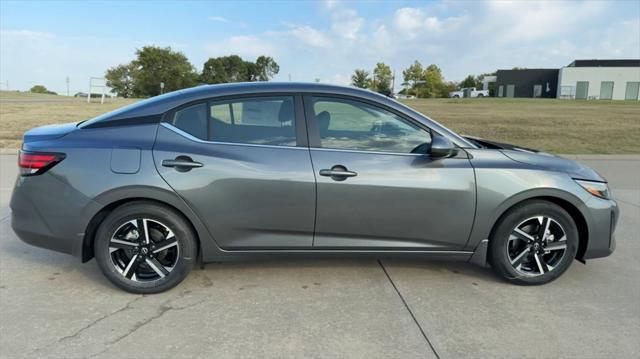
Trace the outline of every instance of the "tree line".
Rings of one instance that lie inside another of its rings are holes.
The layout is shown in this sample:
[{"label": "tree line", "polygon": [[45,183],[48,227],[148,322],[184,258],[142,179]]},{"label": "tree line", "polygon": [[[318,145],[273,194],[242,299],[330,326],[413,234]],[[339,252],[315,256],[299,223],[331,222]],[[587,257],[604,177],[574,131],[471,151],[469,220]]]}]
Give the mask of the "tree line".
[{"label": "tree line", "polygon": [[279,72],[279,66],[273,58],[266,56],[259,56],[255,62],[247,61],[236,55],[213,58],[209,58],[203,65],[202,71],[198,72],[183,53],[173,50],[169,47],[164,48],[152,46],[146,46],[136,51],[136,58],[127,64],[118,65],[107,70],[105,76],[108,86],[121,97],[149,97],[158,95],[163,92],[168,92],[195,86],[199,84],[213,84],[233,82],[258,81],[267,81]]},{"label": "tree line", "polygon": [[[445,81],[444,77],[440,68],[436,64],[431,64],[425,67],[417,60],[414,63],[402,72],[403,80],[401,84],[403,88],[399,93],[405,95],[409,95],[421,98],[431,98],[448,97],[449,92],[453,91],[460,87],[471,87],[482,88],[482,81],[484,77],[492,74],[484,74],[477,76],[470,75],[461,82]],[[370,89],[388,96],[392,93],[395,79],[390,67],[384,63],[380,62],[370,71],[363,69],[356,69],[351,77],[351,84],[356,87]]]}]

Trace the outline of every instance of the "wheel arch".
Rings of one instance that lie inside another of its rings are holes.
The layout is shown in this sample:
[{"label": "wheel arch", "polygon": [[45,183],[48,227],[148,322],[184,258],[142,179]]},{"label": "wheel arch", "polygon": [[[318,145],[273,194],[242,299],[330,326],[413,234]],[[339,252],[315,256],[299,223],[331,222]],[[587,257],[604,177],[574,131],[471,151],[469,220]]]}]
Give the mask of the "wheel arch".
[{"label": "wheel arch", "polygon": [[168,206],[184,217],[184,218],[194,231],[196,238],[198,249],[198,255],[201,259],[202,252],[212,245],[217,247],[211,236],[206,228],[194,212],[179,198],[174,194],[165,190],[133,189],[131,188],[105,194],[96,200],[103,206],[91,217],[86,227],[82,243],[81,259],[83,263],[91,260],[94,256],[94,243],[97,230],[107,215],[120,206],[135,201],[141,201],[154,202],[161,205]]},{"label": "wheel arch", "polygon": [[589,236],[589,230],[586,218],[583,212],[573,203],[567,199],[558,196],[550,195],[538,195],[519,200],[516,202],[511,204],[505,209],[501,213],[493,224],[489,234],[489,246],[491,243],[491,239],[500,222],[510,210],[524,202],[534,200],[540,200],[553,203],[559,206],[569,213],[577,227],[579,240],[578,250],[575,258],[581,260],[588,246]]}]

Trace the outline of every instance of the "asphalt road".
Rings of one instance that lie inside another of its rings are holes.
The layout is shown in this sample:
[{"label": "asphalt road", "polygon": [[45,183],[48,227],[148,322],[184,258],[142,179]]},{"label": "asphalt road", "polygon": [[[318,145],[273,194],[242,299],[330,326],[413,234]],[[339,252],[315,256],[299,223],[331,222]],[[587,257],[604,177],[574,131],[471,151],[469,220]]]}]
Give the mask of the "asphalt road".
[{"label": "asphalt road", "polygon": [[537,287],[519,287],[503,283],[489,271],[465,263],[357,260],[302,260],[209,264],[205,270],[195,269],[182,285],[166,293],[148,296],[127,294],[113,287],[100,273],[94,260],[84,265],[72,257],[25,245],[16,238],[9,226],[7,203],[15,173],[15,156],[1,155],[0,160],[1,184],[0,215],[0,358],[31,357],[77,358],[142,357],[244,357],[457,358],[462,357],[485,358],[636,358],[640,357],[640,187],[640,160],[584,160],[610,180],[622,214],[617,233],[617,250],[611,257],[582,264],[576,261],[565,275],[551,284]]}]

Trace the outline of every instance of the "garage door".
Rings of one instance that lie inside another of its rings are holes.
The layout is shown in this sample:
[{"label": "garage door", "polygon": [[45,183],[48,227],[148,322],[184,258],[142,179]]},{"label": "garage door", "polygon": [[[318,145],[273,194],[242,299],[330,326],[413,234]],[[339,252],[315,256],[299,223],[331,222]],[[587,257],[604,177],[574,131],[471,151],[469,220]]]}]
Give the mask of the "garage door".
[{"label": "garage door", "polygon": [[587,81],[578,81],[576,85],[576,89],[575,98],[578,99],[587,99],[588,93],[589,82]]},{"label": "garage door", "polygon": [[508,84],[506,90],[506,97],[514,97],[515,87],[516,86],[512,84]]},{"label": "garage door", "polygon": [[625,99],[626,100],[638,100],[639,98],[640,86],[640,82],[627,82],[626,86]]},{"label": "garage door", "polygon": [[600,93],[600,97],[598,97],[602,100],[610,100],[612,99],[614,83],[613,81],[605,81],[601,82]]}]

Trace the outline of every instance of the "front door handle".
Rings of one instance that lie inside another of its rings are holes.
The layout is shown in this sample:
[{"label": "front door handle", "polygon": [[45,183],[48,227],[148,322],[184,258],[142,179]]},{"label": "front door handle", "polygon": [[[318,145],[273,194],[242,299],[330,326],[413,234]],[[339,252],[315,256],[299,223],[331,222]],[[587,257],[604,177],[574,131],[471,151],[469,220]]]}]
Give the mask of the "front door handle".
[{"label": "front door handle", "polygon": [[175,168],[178,172],[185,172],[195,168],[203,167],[203,164],[199,162],[193,161],[190,157],[186,156],[179,156],[172,160],[166,159],[162,161],[162,167],[171,167]]},{"label": "front door handle", "polygon": [[349,171],[346,167],[340,165],[336,165],[329,169],[323,169],[318,172],[322,176],[330,177],[336,181],[343,181],[349,177],[353,177],[357,176],[357,173],[353,171]]}]

